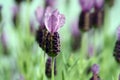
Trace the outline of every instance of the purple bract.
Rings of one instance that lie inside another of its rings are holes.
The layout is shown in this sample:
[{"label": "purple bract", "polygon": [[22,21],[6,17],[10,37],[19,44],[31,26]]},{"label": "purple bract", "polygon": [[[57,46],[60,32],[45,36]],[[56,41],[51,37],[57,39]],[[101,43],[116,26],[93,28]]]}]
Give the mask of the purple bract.
[{"label": "purple bract", "polygon": [[82,11],[89,11],[93,8],[95,0],[79,0],[80,6],[81,4]]},{"label": "purple bract", "polygon": [[45,25],[48,31],[51,33],[57,32],[59,28],[63,26],[65,23],[65,19],[64,15],[59,13],[57,9],[55,10],[54,10],[49,7],[46,9],[45,18]]}]

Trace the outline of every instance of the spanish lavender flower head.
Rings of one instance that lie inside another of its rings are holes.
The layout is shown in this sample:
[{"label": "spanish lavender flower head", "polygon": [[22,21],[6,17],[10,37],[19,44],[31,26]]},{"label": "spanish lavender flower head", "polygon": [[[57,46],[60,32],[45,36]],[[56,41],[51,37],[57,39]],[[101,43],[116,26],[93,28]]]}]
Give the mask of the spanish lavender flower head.
[{"label": "spanish lavender flower head", "polygon": [[120,40],[120,25],[117,29],[117,39]]},{"label": "spanish lavender flower head", "polygon": [[91,69],[91,70],[93,73],[94,74],[98,74],[99,72],[99,65],[98,64],[94,64]]},{"label": "spanish lavender flower head", "polygon": [[95,0],[95,7],[96,9],[100,9],[103,8],[104,2],[104,0]]},{"label": "spanish lavender flower head", "polygon": [[59,29],[60,28],[64,25],[65,21],[65,19],[64,15],[59,13],[57,9],[55,10],[54,10],[49,7],[46,9],[45,18],[45,26],[48,31],[48,33],[46,37],[46,50],[45,50],[48,55],[52,57],[53,57],[57,56],[60,51],[60,40],[59,33],[57,32]]},{"label": "spanish lavender flower head", "polygon": [[81,4],[82,11],[86,11],[84,12],[89,11],[93,8],[94,4],[94,1],[96,0],[79,0],[80,6]]},{"label": "spanish lavender flower head", "polygon": [[54,8],[56,4],[56,0],[45,0],[46,7],[48,7],[49,6]]},{"label": "spanish lavender flower head", "polygon": [[50,9],[50,7],[46,9],[45,18],[45,25],[47,30],[51,33],[57,32],[59,29],[60,28],[65,24],[65,18],[63,14],[60,14],[58,10],[57,9],[55,10]]},{"label": "spanish lavender flower head", "polygon": [[[40,25],[43,25],[44,25],[44,21],[43,23],[44,19],[44,8],[40,7],[38,7],[35,12],[35,14],[36,18]],[[44,26],[40,26],[42,27]]]}]

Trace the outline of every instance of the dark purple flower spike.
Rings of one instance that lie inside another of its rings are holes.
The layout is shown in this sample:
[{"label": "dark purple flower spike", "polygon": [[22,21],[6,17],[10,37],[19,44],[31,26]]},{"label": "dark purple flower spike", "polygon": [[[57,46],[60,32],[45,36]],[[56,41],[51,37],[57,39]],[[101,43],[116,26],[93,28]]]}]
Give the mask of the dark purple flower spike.
[{"label": "dark purple flower spike", "polygon": [[[52,58],[48,57],[47,61],[46,62],[45,73],[48,78],[51,78],[52,74]],[[54,75],[56,76],[57,75],[56,64],[56,60],[55,58],[54,67]]]},{"label": "dark purple flower spike", "polygon": [[119,63],[120,63],[120,25],[117,29],[117,41],[116,41],[113,53],[113,57],[114,56],[116,61]]},{"label": "dark purple flower spike", "polygon": [[[74,52],[78,50],[79,48],[80,50],[81,42],[81,37],[82,39],[81,35],[82,36],[80,31],[78,27],[78,20],[76,20],[72,22],[71,27],[71,35],[72,33],[71,38],[71,43],[72,51]],[[80,43],[80,44],[79,45],[79,43]]]},{"label": "dark purple flower spike", "polygon": [[93,21],[93,25],[96,27],[101,27],[103,25],[104,21],[104,0],[95,0],[94,8],[95,10],[93,14],[92,15]]},{"label": "dark purple flower spike", "polygon": [[98,76],[99,70],[99,65],[95,64],[94,64],[91,69],[91,70],[93,74],[92,78],[89,80],[100,80],[100,77]]},{"label": "dark purple flower spike", "polygon": [[82,11],[79,17],[79,26],[80,30],[84,31],[88,31],[91,27],[92,22],[91,21],[92,16],[91,16],[90,12],[94,5],[94,0],[79,0],[82,10]]}]

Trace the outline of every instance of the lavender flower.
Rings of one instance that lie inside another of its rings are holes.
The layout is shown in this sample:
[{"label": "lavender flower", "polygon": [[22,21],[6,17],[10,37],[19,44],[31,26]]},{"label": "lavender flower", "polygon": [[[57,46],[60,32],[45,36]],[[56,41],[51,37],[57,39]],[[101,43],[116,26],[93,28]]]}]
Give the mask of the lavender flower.
[{"label": "lavender flower", "polygon": [[57,55],[60,51],[60,40],[59,35],[57,31],[59,30],[59,28],[63,26],[65,22],[65,19],[64,15],[59,13],[57,9],[55,10],[50,10],[49,7],[46,11],[45,16],[45,26],[48,31],[48,33],[46,39],[46,52],[49,56],[53,57],[57,56]]},{"label": "lavender flower", "polygon": [[19,13],[19,8],[16,4],[16,6],[14,6],[11,8],[13,16],[13,22],[15,26],[17,26],[17,22]]},{"label": "lavender flower", "polygon": [[52,11],[51,12],[48,8],[46,11],[45,18],[45,25],[48,31],[52,34],[53,34],[59,30],[59,28],[63,26],[65,22],[65,18],[64,15],[59,13],[57,9]]},{"label": "lavender flower", "polygon": [[104,0],[95,0],[95,8],[97,9],[99,9],[103,8],[104,4]]},{"label": "lavender flower", "polygon": [[103,25],[104,19],[104,0],[95,0],[95,10],[93,14],[93,24],[95,27],[99,27]]},{"label": "lavender flower", "polygon": [[[78,27],[78,20],[76,20],[72,22],[71,27],[72,39],[71,37],[72,41],[71,43],[72,49],[72,51],[75,51],[79,49],[81,44],[79,44],[81,41],[81,33]],[[76,42],[77,42],[77,43],[76,44]]]},{"label": "lavender flower", "polygon": [[79,0],[80,4],[82,8],[82,11],[79,17],[79,26],[80,30],[84,31],[88,31],[91,27],[92,22],[90,21],[92,21],[91,18],[92,17],[90,13],[90,10],[93,8],[94,4],[94,0]]},{"label": "lavender flower", "polygon": [[38,7],[35,12],[35,14],[36,18],[40,25],[39,29],[37,31],[36,36],[36,40],[41,48],[44,50],[45,50],[46,46],[46,40],[45,42],[46,38],[46,35],[48,32],[46,28],[45,29],[44,18],[44,9],[42,7]]},{"label": "lavender flower", "polygon": [[56,0],[45,0],[45,7],[48,7],[49,6],[54,8],[56,4]]},{"label": "lavender flower", "polygon": [[[47,62],[46,60],[46,64],[45,73],[48,78],[51,78],[52,72],[52,63],[51,65],[52,61],[52,58],[48,57]],[[54,75],[58,74],[57,73],[56,68],[56,60],[55,58],[54,69]]]},{"label": "lavender flower", "polygon": [[94,4],[94,0],[79,0],[79,2],[81,6],[83,12],[88,12],[93,8]]},{"label": "lavender flower", "polygon": [[98,74],[99,72],[99,65],[95,64],[94,64],[91,69],[93,73],[94,74]]},{"label": "lavender flower", "polygon": [[119,48],[120,44],[120,25],[117,29],[117,41],[116,41],[113,53],[113,55],[118,63],[120,62],[120,46]]},{"label": "lavender flower", "polygon": [[91,69],[92,73],[93,71],[93,74],[92,78],[89,80],[100,80],[100,77],[98,76],[99,70],[99,65],[95,64],[94,64]]},{"label": "lavender flower", "polygon": [[88,46],[88,57],[92,57],[94,52],[94,48],[92,44],[91,44],[89,45]]},{"label": "lavender flower", "polygon": [[1,41],[3,48],[5,54],[7,54],[8,50],[8,37],[6,32],[2,32],[1,37]]}]

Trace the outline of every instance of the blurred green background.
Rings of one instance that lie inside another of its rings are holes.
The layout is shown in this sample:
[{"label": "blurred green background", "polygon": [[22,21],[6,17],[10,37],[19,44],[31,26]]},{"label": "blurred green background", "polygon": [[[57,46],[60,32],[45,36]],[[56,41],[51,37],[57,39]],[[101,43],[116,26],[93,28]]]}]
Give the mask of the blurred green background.
[{"label": "blurred green background", "polygon": [[[72,21],[76,19],[79,15],[81,11],[81,9],[79,5],[78,0],[70,0],[69,4],[66,3],[66,0],[58,0],[57,5],[58,10],[65,15],[66,19],[66,22],[64,26],[60,29],[59,34],[60,32],[61,46],[61,53],[56,57],[57,61],[57,75],[54,80],[88,80],[91,78],[92,74],[93,73],[87,74],[87,69],[96,63],[100,65],[100,71],[99,75],[101,78],[101,80],[118,80],[118,76],[120,73],[120,66],[114,59],[113,55],[113,51],[116,39],[116,29],[120,24],[120,0],[115,0],[114,6],[110,7],[109,8],[107,4],[105,4],[105,19],[103,28],[101,30],[97,29],[94,29],[88,32],[83,33],[82,37],[82,41],[81,48],[76,52],[72,52],[71,49],[71,31],[70,26]],[[48,80],[44,73],[44,70],[45,60],[47,57],[47,55],[44,59],[44,53],[40,47],[38,45],[35,40],[35,35],[30,32],[30,25],[29,23],[31,19],[35,23],[34,27],[37,29],[38,28],[38,24],[35,17],[35,11],[38,6],[43,6],[44,4],[44,0],[33,0],[32,3],[24,2],[20,5],[20,21],[18,25],[17,23],[17,28],[13,25],[12,20],[12,11],[11,9],[15,4],[14,0],[0,0],[0,5],[2,5],[3,6],[2,11],[2,20],[0,24],[0,37],[4,31],[6,38],[7,48],[7,52],[5,52],[0,38],[0,80]],[[88,50],[88,46],[89,42],[93,44],[94,49],[93,54],[95,55],[91,58],[87,60]],[[98,52],[99,48],[101,50]]]}]

